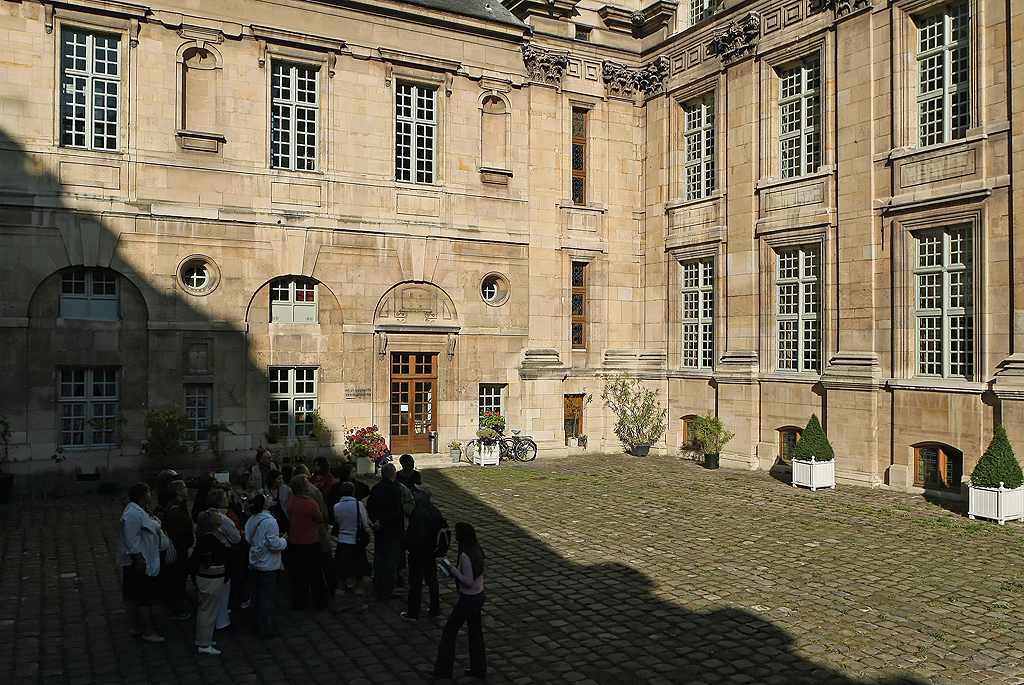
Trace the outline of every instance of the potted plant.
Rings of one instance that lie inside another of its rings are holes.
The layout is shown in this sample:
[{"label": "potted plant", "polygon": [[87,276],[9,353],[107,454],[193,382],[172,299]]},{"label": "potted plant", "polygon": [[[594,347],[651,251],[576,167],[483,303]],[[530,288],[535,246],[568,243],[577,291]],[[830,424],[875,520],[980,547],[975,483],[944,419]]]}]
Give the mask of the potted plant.
[{"label": "potted plant", "polygon": [[357,464],[357,473],[362,476],[374,472],[374,463],[382,456],[388,452],[388,447],[382,435],[378,432],[378,428],[374,425],[358,429],[351,429],[346,434],[347,447],[342,453]]},{"label": "potted plant", "polygon": [[485,411],[480,417],[479,424],[480,428],[488,428],[493,430],[499,435],[503,433],[506,424],[505,419],[499,412]]},{"label": "potted plant", "polygon": [[62,464],[67,458],[63,447],[58,446],[50,458],[57,464],[58,470],[58,479],[57,484],[51,489],[51,496],[56,499],[65,498],[68,494],[68,489],[65,484]]},{"label": "potted plant", "polygon": [[6,503],[10,500],[13,487],[13,474],[6,473],[4,469],[9,460],[9,450],[12,433],[8,417],[4,414],[0,414],[0,503]]},{"label": "potted plant", "polygon": [[462,445],[461,441],[457,440],[453,440],[449,442],[448,446],[453,463],[459,463],[461,460],[462,449]]},{"label": "potted plant", "polygon": [[792,466],[792,487],[802,486],[808,487],[813,491],[822,488],[835,488],[835,474],[834,451],[816,415],[813,413],[805,429],[795,445]]},{"label": "potted plant", "polygon": [[183,442],[185,438],[188,421],[187,416],[173,409],[147,411],[145,415],[145,423],[147,430],[147,440],[145,448],[151,460],[151,466],[156,472],[174,466],[174,458],[180,455],[184,450]]},{"label": "potted plant", "polygon": [[735,437],[735,433],[725,430],[720,418],[709,411],[706,415],[694,417],[691,425],[693,433],[694,444],[703,456],[705,467],[709,469],[715,469],[719,468],[721,449]]},{"label": "potted plant", "polygon": [[277,444],[281,438],[282,434],[278,426],[271,424],[265,434],[265,438],[268,444]]},{"label": "potted plant", "polygon": [[587,435],[581,435],[577,437],[577,445],[585,450],[587,446],[588,439]]},{"label": "potted plant", "polygon": [[489,427],[482,427],[476,433],[478,440],[478,446],[473,455],[473,462],[479,465],[497,465],[499,462],[500,450],[497,442],[500,435],[498,431]]},{"label": "potted plant", "polygon": [[1000,424],[996,429],[987,449],[978,462],[971,474],[969,486],[969,519],[980,517],[996,520],[1001,526],[1007,520],[1024,520],[1024,474],[1010,443],[1004,427]]},{"label": "potted plant", "polygon": [[625,374],[605,383],[602,395],[604,403],[617,416],[614,432],[629,452],[637,456],[646,456],[649,452],[650,446],[660,439],[665,432],[667,424],[667,411],[662,406],[658,398],[659,391],[646,388],[640,378]]}]

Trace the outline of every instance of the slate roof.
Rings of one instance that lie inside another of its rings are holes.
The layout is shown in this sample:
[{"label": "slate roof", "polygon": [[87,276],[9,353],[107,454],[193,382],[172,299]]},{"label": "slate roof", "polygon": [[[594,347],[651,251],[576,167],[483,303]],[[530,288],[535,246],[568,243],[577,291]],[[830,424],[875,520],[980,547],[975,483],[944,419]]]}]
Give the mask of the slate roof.
[{"label": "slate roof", "polygon": [[447,12],[492,21],[525,29],[527,25],[514,16],[502,5],[501,0],[401,0],[407,4],[422,6]]}]

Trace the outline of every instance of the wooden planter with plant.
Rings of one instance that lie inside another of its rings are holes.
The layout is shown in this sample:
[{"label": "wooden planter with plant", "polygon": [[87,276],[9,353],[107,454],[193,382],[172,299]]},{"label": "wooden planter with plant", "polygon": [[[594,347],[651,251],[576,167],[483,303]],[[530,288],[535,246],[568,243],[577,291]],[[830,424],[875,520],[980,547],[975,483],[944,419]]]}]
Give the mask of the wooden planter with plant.
[{"label": "wooden planter with plant", "polygon": [[648,389],[640,378],[625,374],[606,382],[602,394],[603,401],[616,417],[614,432],[629,453],[638,456],[646,456],[652,446],[664,435],[667,425],[667,411],[659,402],[659,391]]},{"label": "wooden planter with plant", "polygon": [[694,439],[694,444],[703,456],[705,467],[711,469],[717,469],[719,465],[719,459],[722,448],[735,437],[734,433],[726,430],[720,418],[714,415],[709,411],[706,415],[695,417],[691,425]]},{"label": "wooden planter with plant", "polygon": [[1007,520],[1024,520],[1024,474],[1010,443],[1004,427],[999,424],[986,451],[979,460],[972,473],[968,490],[969,494],[969,505],[968,514],[970,519],[983,518],[995,520],[1001,525]]},{"label": "wooden planter with plant", "polygon": [[814,491],[818,489],[835,488],[835,459],[833,449],[816,415],[813,414],[794,448],[794,457],[792,463],[792,485],[807,487]]}]

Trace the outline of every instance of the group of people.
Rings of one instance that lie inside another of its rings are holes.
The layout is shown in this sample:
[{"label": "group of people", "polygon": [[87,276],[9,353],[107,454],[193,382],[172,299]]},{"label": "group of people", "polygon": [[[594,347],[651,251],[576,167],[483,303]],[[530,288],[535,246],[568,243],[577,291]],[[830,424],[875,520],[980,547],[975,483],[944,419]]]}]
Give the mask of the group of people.
[{"label": "group of people", "polygon": [[[191,619],[187,601],[187,579],[191,577],[197,590],[195,643],[199,653],[218,655],[213,631],[230,626],[230,606],[254,607],[256,635],[274,637],[273,605],[281,568],[287,571],[292,609],[302,609],[311,601],[314,609],[365,611],[362,582],[372,575],[372,594],[379,603],[397,598],[396,588],[403,586],[402,570],[408,569],[408,592],[402,620],[419,620],[424,582],[428,589],[428,614],[432,619],[441,615],[438,578],[439,531],[447,531],[445,519],[431,501],[432,489],[422,481],[411,454],[400,457],[401,471],[390,463],[381,468],[381,480],[372,489],[357,478],[354,464],[344,464],[336,480],[325,457],[315,459],[313,472],[303,465],[293,466],[288,474],[274,463],[272,452],[260,446],[253,467],[239,478],[239,486],[218,482],[212,471],[200,475],[191,511],[188,506],[189,489],[180,475],[167,470],[158,477],[156,497],[147,484],[139,483],[128,488],[129,503],[121,517],[123,532],[118,558],[123,571],[123,591],[132,635],[149,642],[165,642],[155,627],[152,608],[162,596],[172,620]],[[459,598],[443,630],[434,669],[435,677],[451,677],[454,666],[456,637],[463,624],[468,624],[470,653],[469,676],[486,677],[486,663],[482,627],[484,557],[471,524],[459,522],[454,529],[459,552],[455,564],[442,557],[440,565],[458,584]],[[374,542],[372,567],[365,552],[372,532]]]}]

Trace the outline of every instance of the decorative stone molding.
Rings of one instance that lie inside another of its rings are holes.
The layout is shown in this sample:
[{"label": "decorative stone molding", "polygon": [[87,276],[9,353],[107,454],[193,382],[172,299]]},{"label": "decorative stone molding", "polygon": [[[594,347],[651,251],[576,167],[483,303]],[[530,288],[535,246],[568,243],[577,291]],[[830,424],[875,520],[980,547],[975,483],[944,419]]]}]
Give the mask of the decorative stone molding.
[{"label": "decorative stone molding", "polygon": [[809,14],[815,14],[828,10],[832,10],[836,19],[838,19],[850,14],[873,6],[871,0],[809,0]]},{"label": "decorative stone molding", "polygon": [[534,348],[525,350],[524,356],[519,369],[520,378],[526,380],[533,380],[545,378],[558,378],[567,375],[566,368],[560,359],[558,350],[550,348]]},{"label": "decorative stone molding", "polygon": [[752,54],[761,32],[761,16],[755,12],[749,12],[746,16],[729,24],[725,29],[713,37],[711,43],[713,50],[723,62],[728,62],[748,56]]},{"label": "decorative stone molding", "polygon": [[568,53],[550,50],[533,45],[525,45],[522,50],[524,63],[528,73],[528,78],[532,81],[560,86],[564,71],[568,64]]},{"label": "decorative stone molding", "polygon": [[505,0],[503,3],[510,13],[523,21],[532,15],[544,16],[559,19],[566,19],[572,17],[575,12],[575,8],[580,0]]},{"label": "decorative stone molding", "polygon": [[645,37],[667,26],[674,17],[678,3],[667,0],[658,0],[642,10],[631,10],[611,5],[606,5],[598,9],[598,14],[602,21],[609,30],[631,34],[636,37]]},{"label": "decorative stone molding", "polygon": [[631,96],[635,91],[639,91],[648,96],[655,94],[664,90],[664,83],[669,71],[669,61],[667,57],[660,56],[643,68],[638,70],[632,69],[625,65],[607,60],[602,63],[602,70],[603,78],[607,91],[610,95]]}]

